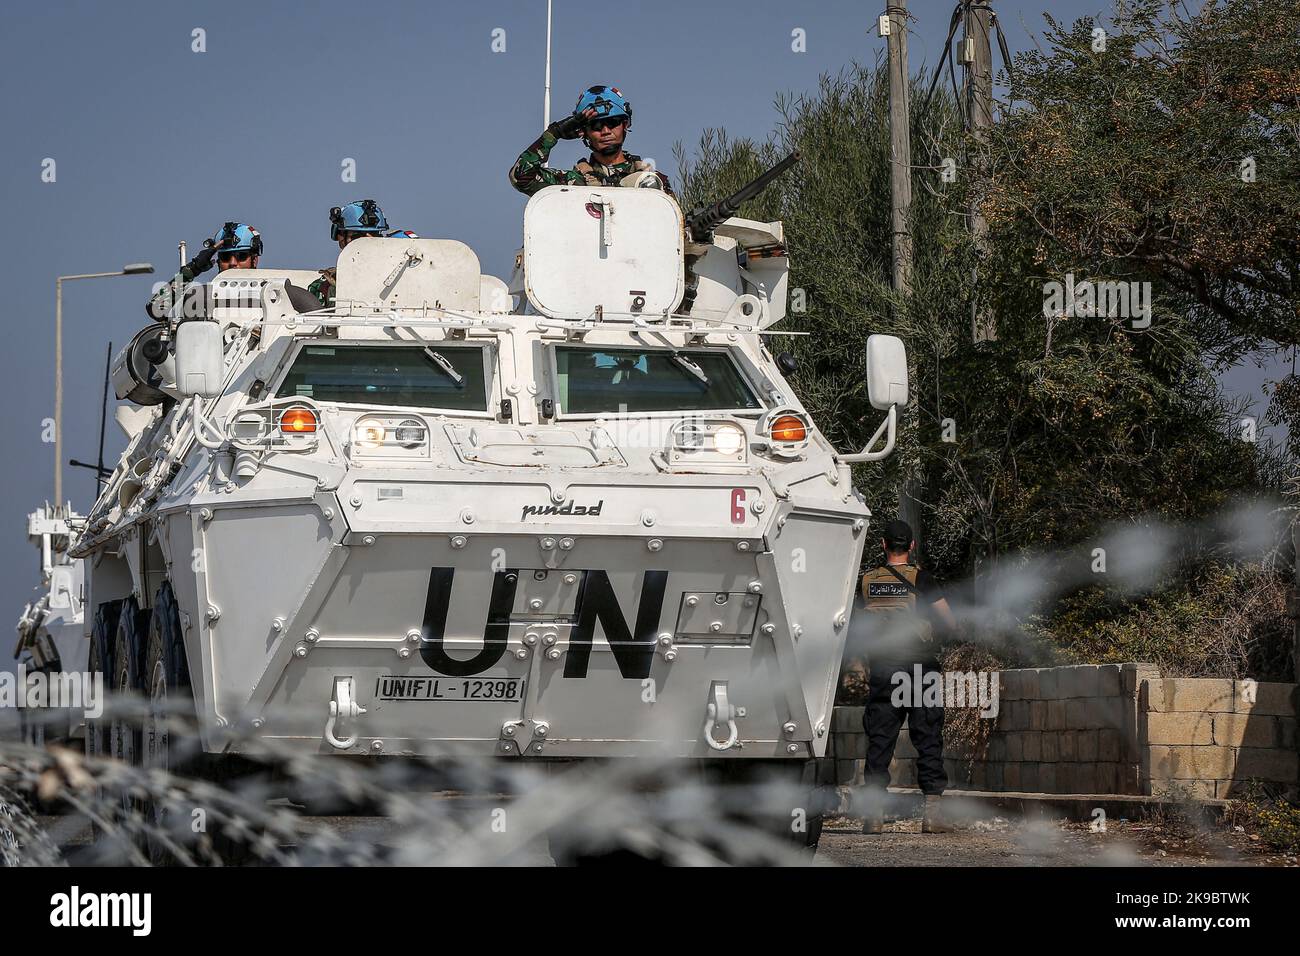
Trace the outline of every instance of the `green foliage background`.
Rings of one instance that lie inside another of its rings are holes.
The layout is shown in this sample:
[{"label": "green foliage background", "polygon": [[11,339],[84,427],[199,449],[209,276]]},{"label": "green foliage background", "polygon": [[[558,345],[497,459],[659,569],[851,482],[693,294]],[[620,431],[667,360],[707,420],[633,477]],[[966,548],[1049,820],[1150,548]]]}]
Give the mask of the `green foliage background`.
[{"label": "green foliage background", "polygon": [[[1010,93],[986,145],[967,136],[955,98],[917,77],[911,95],[914,269],[910,296],[891,290],[890,176],[887,73],[880,67],[854,66],[824,78],[814,96],[777,97],[775,133],[767,143],[730,138],[724,129],[706,130],[692,151],[676,150],[685,207],[729,193],[795,147],[804,159],[740,213],[747,218],[785,221],[793,288],[804,290],[808,310],[779,327],[808,335],[775,340],[801,362],[793,382],[821,428],[839,449],[859,448],[880,420],[865,398],[864,352],[867,335],[881,331],[903,337],[913,366],[912,392],[896,453],[884,463],[859,467],[854,477],[878,521],[893,516],[905,485],[922,514],[924,562],[950,581],[969,581],[988,566],[1038,551],[1080,548],[1113,524],[1202,523],[1241,501],[1266,501],[1281,489],[1293,456],[1243,438],[1244,406],[1225,395],[1213,373],[1228,361],[1297,343],[1300,290],[1295,281],[1300,217],[1300,6],[1283,0],[1233,0],[1183,20],[1156,1],[1131,4],[1123,31],[1111,23],[1106,51],[1094,51],[1091,20],[1063,26],[1048,18],[1040,49],[1017,57]],[[1059,598],[1015,625],[1045,652],[1083,659],[1154,658],[1179,673],[1287,671],[1275,562],[1243,579],[1232,558],[1201,544],[1175,556],[1171,569],[1140,601],[1111,584],[1063,585]],[[1151,328],[1138,332],[1119,319],[1045,316],[1044,283],[1083,279],[1151,282],[1153,305]],[[1232,648],[1178,643],[1190,619],[1213,620],[1227,594],[1243,595],[1259,580],[1274,588],[1272,596],[1250,602],[1258,617],[1233,630]],[[977,256],[968,225],[970,203],[978,203],[989,223],[989,255]],[[976,307],[993,310],[997,341],[973,343],[970,316]],[[1285,398],[1300,390],[1284,381],[1269,419],[1291,422]],[[1242,181],[1242,157],[1255,159],[1256,181]],[[957,164],[954,183],[940,175],[948,156]]]}]

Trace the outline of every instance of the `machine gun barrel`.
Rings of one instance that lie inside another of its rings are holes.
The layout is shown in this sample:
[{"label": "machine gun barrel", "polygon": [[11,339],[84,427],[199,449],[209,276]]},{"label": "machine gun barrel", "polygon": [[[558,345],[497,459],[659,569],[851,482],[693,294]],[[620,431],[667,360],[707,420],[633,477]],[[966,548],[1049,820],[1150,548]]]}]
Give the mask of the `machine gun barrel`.
[{"label": "machine gun barrel", "polygon": [[697,207],[686,218],[686,223],[695,242],[709,242],[716,226],[736,213],[741,204],[758,195],[773,181],[797,162],[800,158],[800,151],[796,150],[730,196],[714,204]]}]

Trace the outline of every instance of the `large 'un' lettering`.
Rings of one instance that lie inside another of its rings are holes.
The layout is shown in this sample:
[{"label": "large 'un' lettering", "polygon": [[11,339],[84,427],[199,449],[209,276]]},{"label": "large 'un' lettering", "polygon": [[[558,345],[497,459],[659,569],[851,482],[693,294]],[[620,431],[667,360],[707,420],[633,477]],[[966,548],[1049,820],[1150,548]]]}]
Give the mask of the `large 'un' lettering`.
[{"label": "large 'un' lettering", "polygon": [[[668,571],[650,570],[645,572],[633,631],[628,626],[606,572],[602,570],[583,571],[563,677],[586,677],[596,622],[601,624],[622,678],[644,679],[649,676],[668,575]],[[420,653],[424,663],[437,673],[458,677],[474,676],[498,664],[507,647],[510,621],[519,579],[519,568],[495,572],[483,636],[483,647],[472,657],[462,660],[451,657],[445,649],[445,634],[455,569],[432,567],[421,631]]]}]

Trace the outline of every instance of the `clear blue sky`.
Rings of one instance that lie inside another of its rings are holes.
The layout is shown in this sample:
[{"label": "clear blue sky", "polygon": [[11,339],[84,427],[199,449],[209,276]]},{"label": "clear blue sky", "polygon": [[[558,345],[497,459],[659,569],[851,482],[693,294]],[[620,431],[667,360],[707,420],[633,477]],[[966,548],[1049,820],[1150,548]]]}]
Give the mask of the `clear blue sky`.
[{"label": "clear blue sky", "polygon": [[[328,238],[328,207],[363,196],[378,199],[393,226],[463,240],[477,250],[485,271],[504,276],[520,239],[523,199],[505,181],[511,161],[541,130],[545,0],[491,0],[487,2],[163,3],[17,2],[5,4],[0,165],[5,226],[0,232],[0,271],[8,312],[0,395],[4,488],[0,503],[0,631],[5,634],[36,580],[36,555],[24,538],[23,515],[52,494],[53,446],[41,442],[41,420],[52,415],[54,279],[57,275],[112,270],[130,261],[153,261],[159,276],[66,283],[65,457],[95,458],[105,343],[120,347],[142,324],[149,283],[174,272],[177,241],[187,239],[192,251],[226,219],[248,220],[265,235],[265,264],[307,268],[333,264],[337,251]],[[799,4],[762,0],[605,5],[556,0],[552,115],[570,110],[579,90],[595,83],[619,85],[636,107],[628,147],[673,172],[673,142],[692,143],[707,125],[761,138],[774,126],[773,95],[813,89],[819,75],[857,60],[870,63],[884,48],[873,27],[884,4],[826,0]],[[1104,2],[995,3],[1014,51],[1026,47],[1046,8],[1065,21],[1098,13]],[[912,70],[936,61],[952,11],[951,2],[913,0]],[[65,468],[65,488],[78,510],[88,510],[94,486],[91,472]],[[357,183],[342,183],[343,159],[356,159]],[[55,159],[57,182],[41,182],[42,161]],[[121,448],[120,433],[109,419],[110,461]],[[566,165],[578,156],[575,146],[563,143],[555,158]],[[206,53],[192,52],[193,29],[206,30]],[[792,52],[792,30],[806,32],[806,52]],[[505,53],[491,51],[496,28],[505,30]],[[1246,371],[1239,383],[1252,388],[1260,373]],[[0,642],[0,668],[8,660],[8,640]]]}]

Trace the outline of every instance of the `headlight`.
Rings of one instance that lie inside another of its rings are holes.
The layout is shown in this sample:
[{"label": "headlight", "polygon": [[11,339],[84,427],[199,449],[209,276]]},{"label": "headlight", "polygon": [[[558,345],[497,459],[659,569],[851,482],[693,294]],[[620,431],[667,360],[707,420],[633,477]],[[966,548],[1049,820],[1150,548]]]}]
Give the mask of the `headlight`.
[{"label": "headlight", "polygon": [[699,448],[704,445],[704,432],[698,425],[687,423],[680,426],[677,431],[677,447],[689,449]]},{"label": "headlight", "polygon": [[386,438],[387,429],[384,423],[377,419],[370,418],[358,420],[353,427],[353,440],[356,445],[365,448],[381,448]]},{"label": "headlight", "polygon": [[407,448],[416,447],[424,443],[426,436],[426,428],[422,421],[411,419],[407,419],[399,423],[395,428],[394,435],[398,443]]},{"label": "headlight", "polygon": [[721,424],[714,430],[714,447],[717,452],[723,455],[732,456],[741,452],[745,444],[745,433],[739,427],[729,424]]}]

